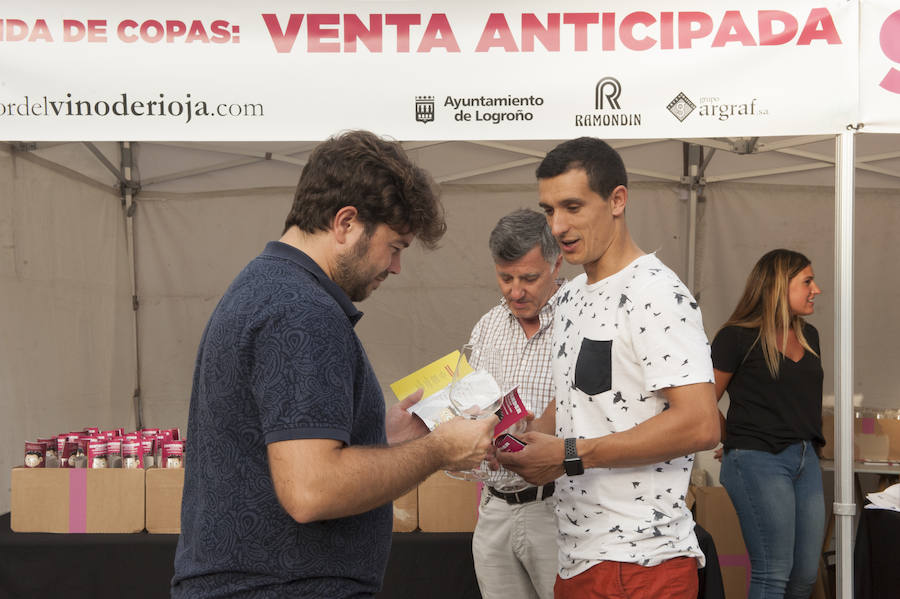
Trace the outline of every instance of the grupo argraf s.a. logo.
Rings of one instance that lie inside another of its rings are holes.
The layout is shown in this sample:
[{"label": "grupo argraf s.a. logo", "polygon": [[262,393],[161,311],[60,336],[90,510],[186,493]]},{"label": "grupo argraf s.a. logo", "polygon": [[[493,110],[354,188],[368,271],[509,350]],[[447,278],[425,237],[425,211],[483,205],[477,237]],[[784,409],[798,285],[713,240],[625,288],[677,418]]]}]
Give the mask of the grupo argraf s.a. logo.
[{"label": "grupo argraf s.a. logo", "polygon": [[700,96],[696,105],[684,92],[679,92],[667,105],[667,110],[681,122],[693,114],[693,118],[711,118],[721,121],[727,121],[733,118],[752,118],[767,117],[768,109],[760,107],[758,98],[727,99],[717,96]]},{"label": "grupo argraf s.a. logo", "polygon": [[415,120],[424,124],[434,121],[435,115],[434,96],[416,96],[415,101]]},{"label": "grupo argraf s.a. logo", "polygon": [[610,76],[604,76],[593,84],[593,108],[594,112],[590,112],[574,115],[575,127],[629,127],[640,126],[642,115],[638,113],[630,113],[623,110],[624,101],[622,84],[617,78]]},{"label": "grupo argraf s.a. logo", "polygon": [[668,104],[667,108],[678,120],[683,122],[691,112],[693,112],[696,106],[682,91]]}]

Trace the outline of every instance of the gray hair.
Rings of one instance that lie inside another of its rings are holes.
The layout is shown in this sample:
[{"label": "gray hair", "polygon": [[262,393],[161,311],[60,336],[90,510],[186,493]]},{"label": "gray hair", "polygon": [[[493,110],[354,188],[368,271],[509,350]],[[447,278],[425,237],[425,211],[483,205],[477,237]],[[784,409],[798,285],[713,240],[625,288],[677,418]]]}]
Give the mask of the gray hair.
[{"label": "gray hair", "polygon": [[512,262],[521,258],[539,244],[541,248],[541,253],[545,261],[552,265],[560,254],[560,249],[551,232],[545,216],[539,212],[529,209],[519,209],[504,216],[499,220],[490,234],[489,245],[494,261]]}]

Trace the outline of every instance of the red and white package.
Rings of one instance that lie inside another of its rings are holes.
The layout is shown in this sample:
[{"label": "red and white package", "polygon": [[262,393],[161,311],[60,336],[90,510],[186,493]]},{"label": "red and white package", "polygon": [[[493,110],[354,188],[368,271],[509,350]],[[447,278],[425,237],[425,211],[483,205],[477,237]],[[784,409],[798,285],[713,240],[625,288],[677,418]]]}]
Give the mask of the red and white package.
[{"label": "red and white package", "polygon": [[[500,421],[495,427],[493,435],[495,438],[504,432],[518,432],[524,429],[524,420],[527,415],[527,411],[519,395],[516,387],[515,387],[504,396],[500,407],[496,413]],[[518,422],[523,422],[520,426],[513,428]]]},{"label": "red and white package", "polygon": [[102,438],[89,439],[87,446],[87,467],[93,469],[108,468],[107,447],[107,442]]},{"label": "red and white package", "polygon": [[62,468],[67,467],[65,463],[64,455],[64,451],[66,446],[67,440],[67,434],[61,434],[56,436],[57,444],[57,451],[58,467]]},{"label": "red and white package", "polygon": [[156,447],[157,440],[146,435],[140,442],[142,447],[143,459],[143,468],[147,469],[156,467],[158,466],[155,461]]},{"label": "red and white package", "polygon": [[100,428],[98,427],[87,427],[82,431],[85,435],[90,436],[95,436],[99,434],[100,434]]},{"label": "red and white package", "polygon": [[24,465],[28,468],[45,468],[45,458],[47,447],[45,442],[25,442],[25,448]]},{"label": "red and white package", "polygon": [[509,452],[516,452],[522,450],[526,445],[524,442],[513,435],[508,433],[503,433],[495,439],[494,444],[498,451]]},{"label": "red and white package", "polygon": [[126,469],[143,469],[143,451],[141,441],[127,441],[122,442],[121,446],[122,458],[122,467]]},{"label": "red and white package", "polygon": [[63,448],[60,453],[60,468],[76,468],[79,457],[78,455],[81,448],[79,442],[76,440],[70,440],[67,438],[63,440]]},{"label": "red and white package", "polygon": [[46,448],[44,456],[44,467],[49,468],[56,468],[59,466],[58,453],[58,445],[56,437],[51,437],[49,438],[38,438],[36,442],[45,444]]},{"label": "red and white package", "polygon": [[122,441],[120,437],[115,437],[107,442],[107,448],[108,468],[123,468],[122,459]]},{"label": "red and white package", "polygon": [[161,467],[166,468],[184,468],[184,442],[180,440],[173,440],[164,443],[162,451]]},{"label": "red and white package", "polygon": [[90,436],[80,435],[77,440],[72,440],[73,436],[70,434],[70,442],[75,443],[75,449],[71,458],[73,461],[72,467],[77,468],[89,468],[87,455],[88,446],[93,437]]},{"label": "red and white package", "polygon": [[162,430],[156,435],[155,458],[155,464],[159,467],[164,467],[162,454],[165,443],[173,440],[172,434],[171,430]]}]

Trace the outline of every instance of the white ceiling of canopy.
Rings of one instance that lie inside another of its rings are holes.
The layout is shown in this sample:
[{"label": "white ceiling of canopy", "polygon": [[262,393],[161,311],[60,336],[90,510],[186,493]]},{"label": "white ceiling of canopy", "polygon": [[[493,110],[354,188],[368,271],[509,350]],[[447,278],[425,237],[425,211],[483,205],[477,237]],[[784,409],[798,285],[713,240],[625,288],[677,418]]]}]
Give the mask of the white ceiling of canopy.
[{"label": "white ceiling of canopy", "polygon": [[[830,186],[834,185],[834,138],[829,136],[795,138],[777,137],[726,139],[697,139],[618,140],[611,143],[622,154],[632,180],[664,180],[678,182],[684,170],[684,142],[702,144],[706,182],[731,181]],[[139,142],[133,145],[137,168],[132,176],[139,180],[142,191],[165,192],[208,192],[248,188],[293,186],[309,152],[318,142],[198,143]],[[533,183],[535,166],[546,151],[555,146],[559,140],[501,142],[477,141],[404,142],[407,151],[441,183]],[[116,186],[120,159],[119,144],[109,142],[83,143],[42,143],[33,144],[12,143],[25,156],[73,170],[105,186]],[[857,186],[871,188],[900,188],[900,137],[893,135],[859,134],[857,138]]]}]

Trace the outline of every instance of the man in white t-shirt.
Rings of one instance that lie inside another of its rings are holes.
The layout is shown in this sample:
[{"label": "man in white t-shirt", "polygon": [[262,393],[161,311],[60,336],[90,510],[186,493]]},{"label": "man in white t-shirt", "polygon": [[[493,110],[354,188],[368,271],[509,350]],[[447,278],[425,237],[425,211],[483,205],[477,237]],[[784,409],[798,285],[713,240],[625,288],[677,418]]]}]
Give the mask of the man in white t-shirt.
[{"label": "man in white t-shirt", "polygon": [[[498,285],[503,296],[502,301],[481,317],[471,333],[470,343],[488,349],[496,359],[485,365],[504,390],[516,387],[525,406],[532,414],[541,415],[554,399],[551,352],[554,310],[562,280],[558,279],[562,259],[559,248],[543,215],[533,210],[520,209],[502,217],[491,232],[488,244],[494,261]],[[540,486],[528,485],[506,469],[492,472],[483,489],[473,541],[473,558],[482,599],[552,599],[557,567],[557,531],[553,482]]]},{"label": "man in white t-shirt", "polygon": [[549,152],[537,170],[541,207],[568,263],[583,265],[584,272],[559,290],[553,338],[553,377],[557,391],[556,408],[532,423],[532,431],[522,434],[527,445],[521,452],[499,454],[499,461],[536,485],[556,480],[559,568],[555,589],[556,598],[580,597],[645,599],[691,599],[697,595],[697,568],[705,563],[693,530],[694,523],[685,501],[694,451],[713,448],[720,438],[709,347],[696,301],[677,276],[652,254],[645,254],[631,238],[624,215],[628,197],[626,170],[619,154],[602,140],[586,137],[565,142]]}]

